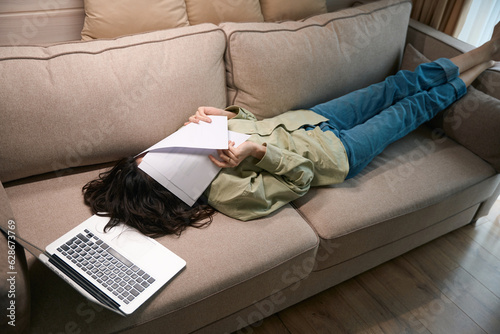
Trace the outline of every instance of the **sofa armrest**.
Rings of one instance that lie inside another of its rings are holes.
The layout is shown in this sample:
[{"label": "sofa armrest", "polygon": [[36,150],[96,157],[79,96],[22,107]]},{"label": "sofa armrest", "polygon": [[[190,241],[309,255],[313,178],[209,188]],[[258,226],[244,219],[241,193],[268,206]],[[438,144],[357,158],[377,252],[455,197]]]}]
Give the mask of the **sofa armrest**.
[{"label": "sofa armrest", "polygon": [[3,230],[8,231],[8,236],[3,232],[0,233],[0,306],[1,313],[0,320],[0,332],[5,333],[22,333],[27,332],[30,322],[30,298],[29,279],[25,252],[19,243],[14,242],[18,232],[14,218],[5,189],[0,182],[0,224]]},{"label": "sofa armrest", "polygon": [[457,39],[413,19],[410,19],[407,35],[407,43],[411,44],[426,57],[431,60],[435,60],[442,57],[450,58],[469,51],[475,47],[472,45]]}]

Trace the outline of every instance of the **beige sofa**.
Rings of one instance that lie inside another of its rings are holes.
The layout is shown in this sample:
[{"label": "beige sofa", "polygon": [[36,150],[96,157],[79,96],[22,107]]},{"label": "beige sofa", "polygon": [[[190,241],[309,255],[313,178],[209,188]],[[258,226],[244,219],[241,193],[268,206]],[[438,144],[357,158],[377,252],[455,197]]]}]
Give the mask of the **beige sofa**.
[{"label": "beige sofa", "polygon": [[[292,109],[308,107],[381,80],[401,67],[405,47],[408,42],[429,58],[450,57],[471,47],[408,19],[412,4],[407,0],[383,0],[330,13],[319,14],[300,21],[244,23],[202,24],[96,41],[64,43],[46,47],[0,47],[0,136],[1,224],[42,248],[91,215],[82,200],[81,187],[122,156],[136,154],[177,129],[201,104],[222,107],[234,104],[250,109],[261,119]],[[243,223],[218,213],[210,226],[203,229],[190,228],[179,237],[167,236],[157,240],[187,261],[187,268],[131,316],[121,317],[86,300],[32,256],[17,246],[14,268],[10,268],[2,255],[2,294],[8,295],[10,271],[15,277],[15,297],[2,298],[2,313],[14,299],[16,328],[5,323],[11,319],[2,315],[2,329],[41,333],[189,333],[229,333],[257,323],[272,314],[487,214],[500,191],[498,140],[500,106],[499,73],[491,69],[478,80],[467,99],[454,105],[439,123],[447,136],[426,125],[389,147],[358,176],[337,186],[312,189],[306,196],[263,219]],[[403,65],[408,69],[424,59],[409,46]],[[11,244],[1,238],[2,254],[7,254]]]}]

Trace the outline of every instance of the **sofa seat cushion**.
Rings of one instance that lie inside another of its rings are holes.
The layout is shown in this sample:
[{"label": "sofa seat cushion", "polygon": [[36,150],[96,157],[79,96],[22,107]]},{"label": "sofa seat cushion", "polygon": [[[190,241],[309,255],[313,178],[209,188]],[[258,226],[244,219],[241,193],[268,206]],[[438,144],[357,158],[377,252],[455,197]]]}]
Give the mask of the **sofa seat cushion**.
[{"label": "sofa seat cushion", "polygon": [[[233,313],[286,287],[294,284],[311,271],[318,244],[318,238],[312,229],[292,207],[288,206],[268,218],[250,222],[241,222],[217,213],[211,226],[200,229],[190,228],[179,237],[169,236],[156,239],[161,243],[188,262],[186,268],[167,285],[130,316],[125,318],[92,304],[30,255],[28,261],[32,286],[32,324],[34,332],[55,333],[64,332],[66,324],[85,333],[105,333],[116,332],[164,316],[170,319],[168,332],[174,333],[189,332]],[[83,203],[81,188],[85,183],[97,176],[102,169],[76,168],[73,174],[58,178],[35,177],[9,183],[6,187],[20,234],[42,248],[90,216],[90,211]]]},{"label": "sofa seat cushion", "polygon": [[[314,188],[304,197],[294,202],[299,211],[317,232],[321,240],[321,261],[318,261],[316,270],[324,269],[400,239],[425,228],[485,200],[487,195],[473,192],[473,187],[495,174],[495,170],[486,162],[462,146],[447,138],[439,136],[427,126],[423,126],[404,138],[392,144],[357,176],[338,185],[329,187]],[[472,188],[469,195],[451,199],[458,194]],[[420,213],[410,218],[404,216],[416,212]]]},{"label": "sofa seat cushion", "polygon": [[5,182],[28,176],[80,166],[113,161],[125,156],[137,154],[177,130],[201,104],[222,108],[226,106],[225,68],[223,58],[226,42],[224,32],[212,23],[178,29],[165,30],[108,40],[66,43],[45,47],[29,46],[0,48],[0,133],[7,134],[0,137],[0,181]]}]

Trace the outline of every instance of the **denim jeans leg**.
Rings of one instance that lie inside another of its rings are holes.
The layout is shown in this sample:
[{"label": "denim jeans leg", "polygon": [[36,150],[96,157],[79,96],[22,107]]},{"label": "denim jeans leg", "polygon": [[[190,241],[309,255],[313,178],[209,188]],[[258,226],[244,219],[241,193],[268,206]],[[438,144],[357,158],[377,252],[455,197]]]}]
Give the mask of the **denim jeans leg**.
[{"label": "denim jeans leg", "polygon": [[356,126],[351,129],[338,131],[338,135],[343,144],[346,149],[348,155],[350,168],[347,178],[350,178],[356,175],[390,144],[406,135],[435,116],[440,111],[444,109],[463,96],[467,91],[465,84],[459,77],[450,82],[433,88],[428,91],[423,91],[411,96],[405,98],[384,110],[364,123]]},{"label": "denim jeans leg", "polygon": [[329,119],[328,123],[328,127],[339,130],[346,130],[364,122],[393,104],[406,97],[445,83],[458,77],[459,73],[458,68],[449,59],[443,58],[434,62],[421,64],[413,72],[409,71],[400,71],[394,75],[386,78],[384,81],[350,93],[325,103],[314,106],[311,110]]}]

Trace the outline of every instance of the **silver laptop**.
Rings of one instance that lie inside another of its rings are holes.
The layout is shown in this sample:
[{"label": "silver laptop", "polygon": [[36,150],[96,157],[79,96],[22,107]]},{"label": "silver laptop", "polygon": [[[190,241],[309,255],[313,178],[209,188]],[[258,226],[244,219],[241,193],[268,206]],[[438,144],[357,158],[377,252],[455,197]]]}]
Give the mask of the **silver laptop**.
[{"label": "silver laptop", "polygon": [[110,218],[94,215],[47,246],[45,252],[34,246],[21,238],[17,237],[22,245],[31,252],[30,247],[37,248],[40,254],[33,254],[87,298],[121,315],[127,315],[133,312],[157,291],[185,267],[186,262],[178,256],[153,239],[145,236],[136,230],[121,224],[104,233],[104,228]]}]

